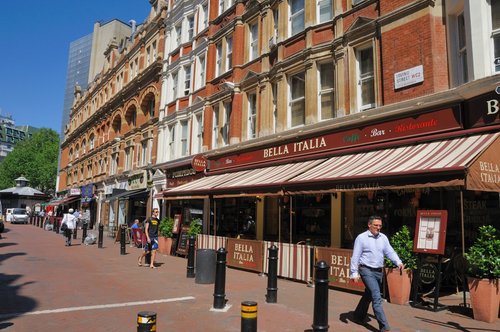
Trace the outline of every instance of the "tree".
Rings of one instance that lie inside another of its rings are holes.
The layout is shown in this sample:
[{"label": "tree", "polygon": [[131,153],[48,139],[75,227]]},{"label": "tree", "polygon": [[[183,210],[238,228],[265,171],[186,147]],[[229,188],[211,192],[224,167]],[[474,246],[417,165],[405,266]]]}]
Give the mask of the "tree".
[{"label": "tree", "polygon": [[15,179],[21,176],[26,177],[30,182],[30,186],[39,190],[47,194],[53,194],[55,190],[57,173],[59,146],[59,136],[53,129],[43,128],[34,133],[32,137],[19,142],[15,146],[13,150],[0,164],[0,190],[15,186]]}]

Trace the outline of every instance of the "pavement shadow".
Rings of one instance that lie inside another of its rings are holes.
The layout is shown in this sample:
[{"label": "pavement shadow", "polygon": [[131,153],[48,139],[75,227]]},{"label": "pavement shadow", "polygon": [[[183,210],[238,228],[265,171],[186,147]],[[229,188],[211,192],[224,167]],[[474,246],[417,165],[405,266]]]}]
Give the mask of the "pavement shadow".
[{"label": "pavement shadow", "polygon": [[6,322],[4,323],[0,323],[0,330],[5,329],[12,326],[13,324],[14,326],[14,324],[10,322]]},{"label": "pavement shadow", "polygon": [[367,316],[366,320],[361,321],[355,318],[354,311],[350,311],[345,313],[341,313],[339,316],[339,320],[345,324],[349,324],[349,322],[365,327],[367,330],[376,332],[380,331],[369,324],[367,323],[371,321],[371,318]]},{"label": "pavement shadow", "polygon": [[451,321],[445,322],[429,319],[428,318],[415,316],[415,318],[419,319],[424,322],[435,325],[437,330],[437,326],[446,328],[452,330],[466,332],[478,331],[485,332],[497,332],[500,330],[496,329],[479,328],[475,327],[465,327],[455,322]]},{"label": "pavement shadow", "polygon": [[0,248],[3,247],[11,246],[16,245],[16,243],[10,242],[0,242]]},{"label": "pavement shadow", "polygon": [[7,301],[0,301],[0,329],[6,328],[14,324],[10,322],[4,322],[9,319],[23,314],[24,313],[32,311],[37,305],[37,301],[32,298],[20,295],[20,291],[23,287],[34,282],[28,282],[21,284],[16,284],[17,280],[23,276],[19,275],[11,275],[0,273],[0,298],[5,299],[10,299]]}]

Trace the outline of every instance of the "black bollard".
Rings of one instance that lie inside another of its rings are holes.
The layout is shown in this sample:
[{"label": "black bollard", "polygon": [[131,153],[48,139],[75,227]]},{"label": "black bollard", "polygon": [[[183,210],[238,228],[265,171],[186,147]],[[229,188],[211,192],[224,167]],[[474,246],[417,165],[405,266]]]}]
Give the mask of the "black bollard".
[{"label": "black bollard", "polygon": [[245,301],[241,303],[241,332],[257,332],[257,302],[251,301]]},{"label": "black bollard", "polygon": [[99,224],[98,231],[98,248],[103,248],[103,234],[104,226],[101,224]]},{"label": "black bollard", "polygon": [[73,234],[73,239],[77,239],[77,232],[78,228],[76,224],[76,221],[75,223],[75,228],[72,230]]},{"label": "black bollard", "polygon": [[83,223],[82,230],[82,243],[84,243],[85,239],[87,236],[87,223]]},{"label": "black bollard", "polygon": [[195,238],[192,234],[189,238],[189,244],[187,262],[187,278],[193,278],[195,277],[194,264],[195,259],[194,258],[195,250],[194,252],[195,242]]},{"label": "black bollard", "polygon": [[53,231],[57,233],[55,234],[59,234],[60,232],[60,225],[57,219],[53,219]]},{"label": "black bollard", "polygon": [[156,318],[157,314],[155,312],[147,311],[143,311],[138,313],[137,322],[137,332],[145,332],[156,331]]},{"label": "black bollard", "polygon": [[120,228],[120,253],[121,255],[125,255],[126,253],[126,247],[125,242],[126,242],[125,238],[126,226],[122,225]]},{"label": "black bollard", "polygon": [[226,301],[225,296],[226,267],[226,257],[227,251],[222,247],[217,251],[216,274],[215,279],[213,308],[218,309],[224,309]]},{"label": "black bollard", "polygon": [[312,327],[314,332],[323,331],[328,331],[329,326],[328,323],[328,279],[328,275],[329,265],[324,261],[320,261],[316,264],[315,277],[315,284],[314,307],[314,311],[313,322]]},{"label": "black bollard", "polygon": [[277,303],[277,290],[278,292],[277,283],[277,274],[278,252],[278,248],[274,245],[267,249],[269,253],[268,262],[268,279],[267,288],[266,303]]}]

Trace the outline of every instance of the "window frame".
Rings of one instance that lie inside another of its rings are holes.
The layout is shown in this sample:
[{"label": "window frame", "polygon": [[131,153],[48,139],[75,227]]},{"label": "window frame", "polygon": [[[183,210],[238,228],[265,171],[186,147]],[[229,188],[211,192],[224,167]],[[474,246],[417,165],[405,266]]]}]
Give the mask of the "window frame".
[{"label": "window frame", "polygon": [[[305,105],[305,94],[306,96],[305,90],[306,86],[305,79],[306,76],[304,71],[288,75],[288,88],[289,98],[288,109],[287,124],[288,128],[295,128],[300,127],[305,125],[305,112],[306,114]],[[302,88],[303,92],[303,96],[297,96],[295,99],[293,95],[294,93],[294,79],[299,77],[297,76],[302,76],[299,81],[303,81],[303,86]],[[302,123],[296,124],[293,123],[294,117],[294,104],[302,104]]]}]

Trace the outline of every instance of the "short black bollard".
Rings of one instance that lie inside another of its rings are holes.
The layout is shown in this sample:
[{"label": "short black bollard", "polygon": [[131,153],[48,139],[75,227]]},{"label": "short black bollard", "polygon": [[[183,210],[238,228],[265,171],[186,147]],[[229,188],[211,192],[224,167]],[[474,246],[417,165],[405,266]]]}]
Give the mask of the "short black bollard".
[{"label": "short black bollard", "polygon": [[126,247],[125,242],[126,242],[125,238],[126,226],[122,225],[120,228],[120,253],[121,255],[125,255],[126,253]]},{"label": "short black bollard", "polygon": [[87,236],[87,227],[88,227],[87,223],[83,223],[82,230],[82,243],[84,243],[85,239]]},{"label": "short black bollard", "polygon": [[155,312],[147,311],[142,311],[138,313],[137,322],[137,332],[145,332],[156,331],[156,321],[157,315]]},{"label": "short black bollard", "polygon": [[195,249],[194,251],[195,245],[195,238],[192,234],[189,238],[188,256],[187,259],[187,275],[186,273],[187,278],[193,278],[195,277],[195,273],[194,268],[195,259],[194,254],[195,256]]},{"label": "short black bollard", "polygon": [[76,221],[75,223],[75,228],[72,230],[73,234],[73,239],[77,239],[77,232],[78,228],[76,224]]},{"label": "short black bollard", "polygon": [[251,301],[243,301],[241,304],[241,332],[257,332],[257,302]]},{"label": "short black bollard", "polygon": [[277,303],[277,290],[278,292],[277,283],[277,274],[278,252],[278,248],[274,245],[267,249],[269,253],[268,262],[268,281],[267,286],[266,303]]},{"label": "short black bollard", "polygon": [[328,279],[328,275],[329,265],[324,261],[319,261],[315,267],[315,285],[314,308],[313,322],[312,326],[314,332],[323,331],[328,331],[329,327],[328,322]]},{"label": "short black bollard", "polygon": [[104,226],[101,224],[99,224],[98,229],[98,248],[103,248],[103,234]]},{"label": "short black bollard", "polygon": [[226,301],[225,296],[226,269],[226,257],[227,251],[222,246],[217,252],[216,271],[214,291],[214,297],[213,308],[218,309],[224,309]]}]

